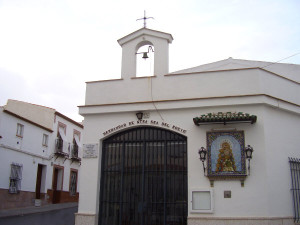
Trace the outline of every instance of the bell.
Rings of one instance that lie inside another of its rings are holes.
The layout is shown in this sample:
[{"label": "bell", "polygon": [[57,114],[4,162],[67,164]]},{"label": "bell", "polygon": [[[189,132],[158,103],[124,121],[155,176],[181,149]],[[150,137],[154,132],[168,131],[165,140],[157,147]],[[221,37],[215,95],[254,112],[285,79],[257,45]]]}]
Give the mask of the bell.
[{"label": "bell", "polygon": [[144,51],[143,56],[142,58],[145,59],[149,58],[146,51],[145,53]]}]

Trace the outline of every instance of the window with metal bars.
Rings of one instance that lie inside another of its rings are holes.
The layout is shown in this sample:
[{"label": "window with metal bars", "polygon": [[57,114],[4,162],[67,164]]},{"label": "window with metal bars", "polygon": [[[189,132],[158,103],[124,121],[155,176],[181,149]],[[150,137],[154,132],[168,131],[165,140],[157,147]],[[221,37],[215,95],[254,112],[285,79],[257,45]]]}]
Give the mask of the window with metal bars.
[{"label": "window with metal bars", "polygon": [[71,170],[70,177],[70,195],[72,196],[76,195],[77,189],[77,176],[78,172],[74,170]]},{"label": "window with metal bars", "polygon": [[22,170],[23,166],[21,164],[13,163],[11,165],[10,181],[9,186],[9,193],[18,193],[21,189]]},{"label": "window with metal bars", "polygon": [[291,187],[293,197],[294,211],[294,221],[295,223],[299,223],[300,221],[300,159],[294,158],[289,158],[290,168],[291,172],[292,188]]},{"label": "window with metal bars", "polygon": [[187,142],[185,137],[174,132],[158,128],[148,127],[139,127],[119,133],[103,141],[102,157],[101,185],[99,223],[101,225],[153,225],[157,224],[182,225],[187,225]]}]

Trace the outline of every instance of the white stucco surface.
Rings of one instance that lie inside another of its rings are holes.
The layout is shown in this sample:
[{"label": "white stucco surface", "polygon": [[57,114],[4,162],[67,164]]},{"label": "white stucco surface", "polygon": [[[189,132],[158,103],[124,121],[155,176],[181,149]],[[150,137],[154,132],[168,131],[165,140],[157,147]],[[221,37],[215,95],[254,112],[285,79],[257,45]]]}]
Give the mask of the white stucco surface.
[{"label": "white stucco surface", "polygon": [[[0,189],[8,189],[10,180],[11,170],[11,164],[16,163],[22,166],[22,174],[21,187],[20,191],[32,192],[36,192],[37,172],[39,164],[43,166],[41,188],[41,193],[47,193],[47,189],[52,189],[53,175],[53,166],[59,166],[63,167],[63,173],[59,174],[60,178],[58,184],[58,190],[69,191],[70,187],[70,174],[72,168],[78,171],[77,184],[80,180],[80,162],[72,162],[71,158],[66,159],[55,156],[55,145],[58,131],[59,123],[66,125],[65,144],[71,148],[65,148],[65,153],[70,155],[73,142],[74,135],[79,132],[79,157],[82,158],[82,138],[83,128],[63,115],[58,113],[53,109],[14,100],[8,100],[8,104],[0,108]],[[17,124],[23,125],[23,136],[17,136]],[[47,145],[43,145],[43,135],[48,135],[48,141]],[[79,192],[79,185],[77,185],[77,192]]]},{"label": "white stucco surface", "polygon": [[[188,194],[190,199],[191,189],[202,189],[213,190],[214,209],[212,213],[192,213],[189,203],[188,214],[188,224],[238,224],[237,220],[244,224],[278,224],[283,223],[290,224],[293,216],[293,208],[290,173],[288,157],[300,158],[299,148],[300,118],[300,93],[299,82],[295,77],[295,73],[300,69],[299,65],[276,64],[268,67],[268,62],[262,62],[230,59],[168,74],[158,74],[154,77],[132,78],[131,62],[124,61],[126,57],[131,55],[126,53],[123,57],[123,65],[122,70],[128,66],[126,74],[122,72],[122,79],[109,81],[87,82],[85,106],[79,106],[79,113],[85,117],[85,126],[84,143],[99,143],[99,155],[97,159],[84,159],[82,163],[82,171],[81,193],[78,216],[83,220],[84,214],[93,215],[98,219],[101,172],[101,163],[102,141],[112,135],[125,130],[140,126],[152,126],[179,132],[187,137],[188,155]],[[251,162],[251,175],[247,176],[243,188],[239,180],[216,180],[212,188],[208,178],[204,175],[202,165],[199,159],[198,150],[201,146],[206,147],[206,132],[217,130],[231,130],[244,131],[245,137],[245,145],[251,145],[254,149],[253,158]],[[196,126],[193,122],[193,118],[205,114],[220,112],[243,112],[257,116],[257,122],[253,124],[240,123],[224,125],[220,124],[213,124]],[[142,122],[138,123],[135,114],[140,111],[150,115]],[[127,41],[128,47],[132,52],[139,41],[138,37]],[[231,198],[224,198],[224,191],[231,191]],[[181,128],[176,130],[173,126]]]},{"label": "white stucco surface", "polygon": [[169,67],[168,61],[169,57],[168,44],[172,42],[173,38],[170,34],[144,28],[141,29],[126,36],[118,40],[118,41],[122,48],[122,69],[121,73],[123,79],[129,79],[136,76],[136,54],[138,49],[142,46],[148,44],[154,46],[155,52],[154,71],[154,75],[161,75],[169,73],[168,67]]}]

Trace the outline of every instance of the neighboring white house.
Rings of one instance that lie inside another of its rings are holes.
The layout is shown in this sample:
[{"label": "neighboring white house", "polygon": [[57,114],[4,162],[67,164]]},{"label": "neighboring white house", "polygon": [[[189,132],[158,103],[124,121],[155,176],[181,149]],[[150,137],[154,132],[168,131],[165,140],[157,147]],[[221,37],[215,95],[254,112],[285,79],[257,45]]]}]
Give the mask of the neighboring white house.
[{"label": "neighboring white house", "polygon": [[6,105],[0,108],[0,209],[16,208],[34,205],[64,202],[74,202],[78,201],[79,193],[78,183],[82,152],[82,139],[83,125],[72,120],[54,109],[42,106],[14,100],[8,100]]},{"label": "neighboring white house", "polygon": [[[147,225],[164,224],[179,225],[268,224],[280,224],[289,225],[299,222],[300,214],[299,188],[300,184],[300,65],[285,64],[233,59],[232,58],[172,73],[168,72],[168,45],[173,39],[170,34],[143,28],[118,40],[123,50],[121,79],[87,82],[85,105],[79,107],[79,112],[84,118],[84,143],[88,146],[85,156],[82,160],[80,186],[79,209],[75,220],[76,225],[115,225],[136,224]],[[154,76],[146,77],[136,77],[137,57],[146,57],[145,53],[136,54],[142,45],[154,46]],[[207,154],[202,162],[198,156],[201,149]],[[254,150],[252,159],[246,157],[246,151],[251,152],[251,146]]]}]

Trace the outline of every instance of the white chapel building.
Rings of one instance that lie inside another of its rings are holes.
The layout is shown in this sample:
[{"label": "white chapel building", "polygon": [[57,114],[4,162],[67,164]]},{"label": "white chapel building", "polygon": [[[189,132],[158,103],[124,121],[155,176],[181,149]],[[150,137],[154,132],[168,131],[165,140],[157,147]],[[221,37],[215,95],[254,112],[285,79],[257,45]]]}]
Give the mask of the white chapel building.
[{"label": "white chapel building", "polygon": [[[81,170],[79,208],[75,217],[76,225],[176,225],[271,224],[291,225],[299,223],[300,217],[300,98],[300,65],[243,60],[230,58],[220,61],[171,73],[168,69],[169,56],[168,46],[173,40],[172,34],[142,28],[118,40],[122,50],[122,66],[120,79],[87,82],[85,105],[79,107],[79,112],[84,118],[84,149]],[[149,52],[154,52],[154,61],[153,76],[136,77],[137,57],[147,58]],[[146,52],[139,52],[140,47],[145,45],[150,46]]]}]

